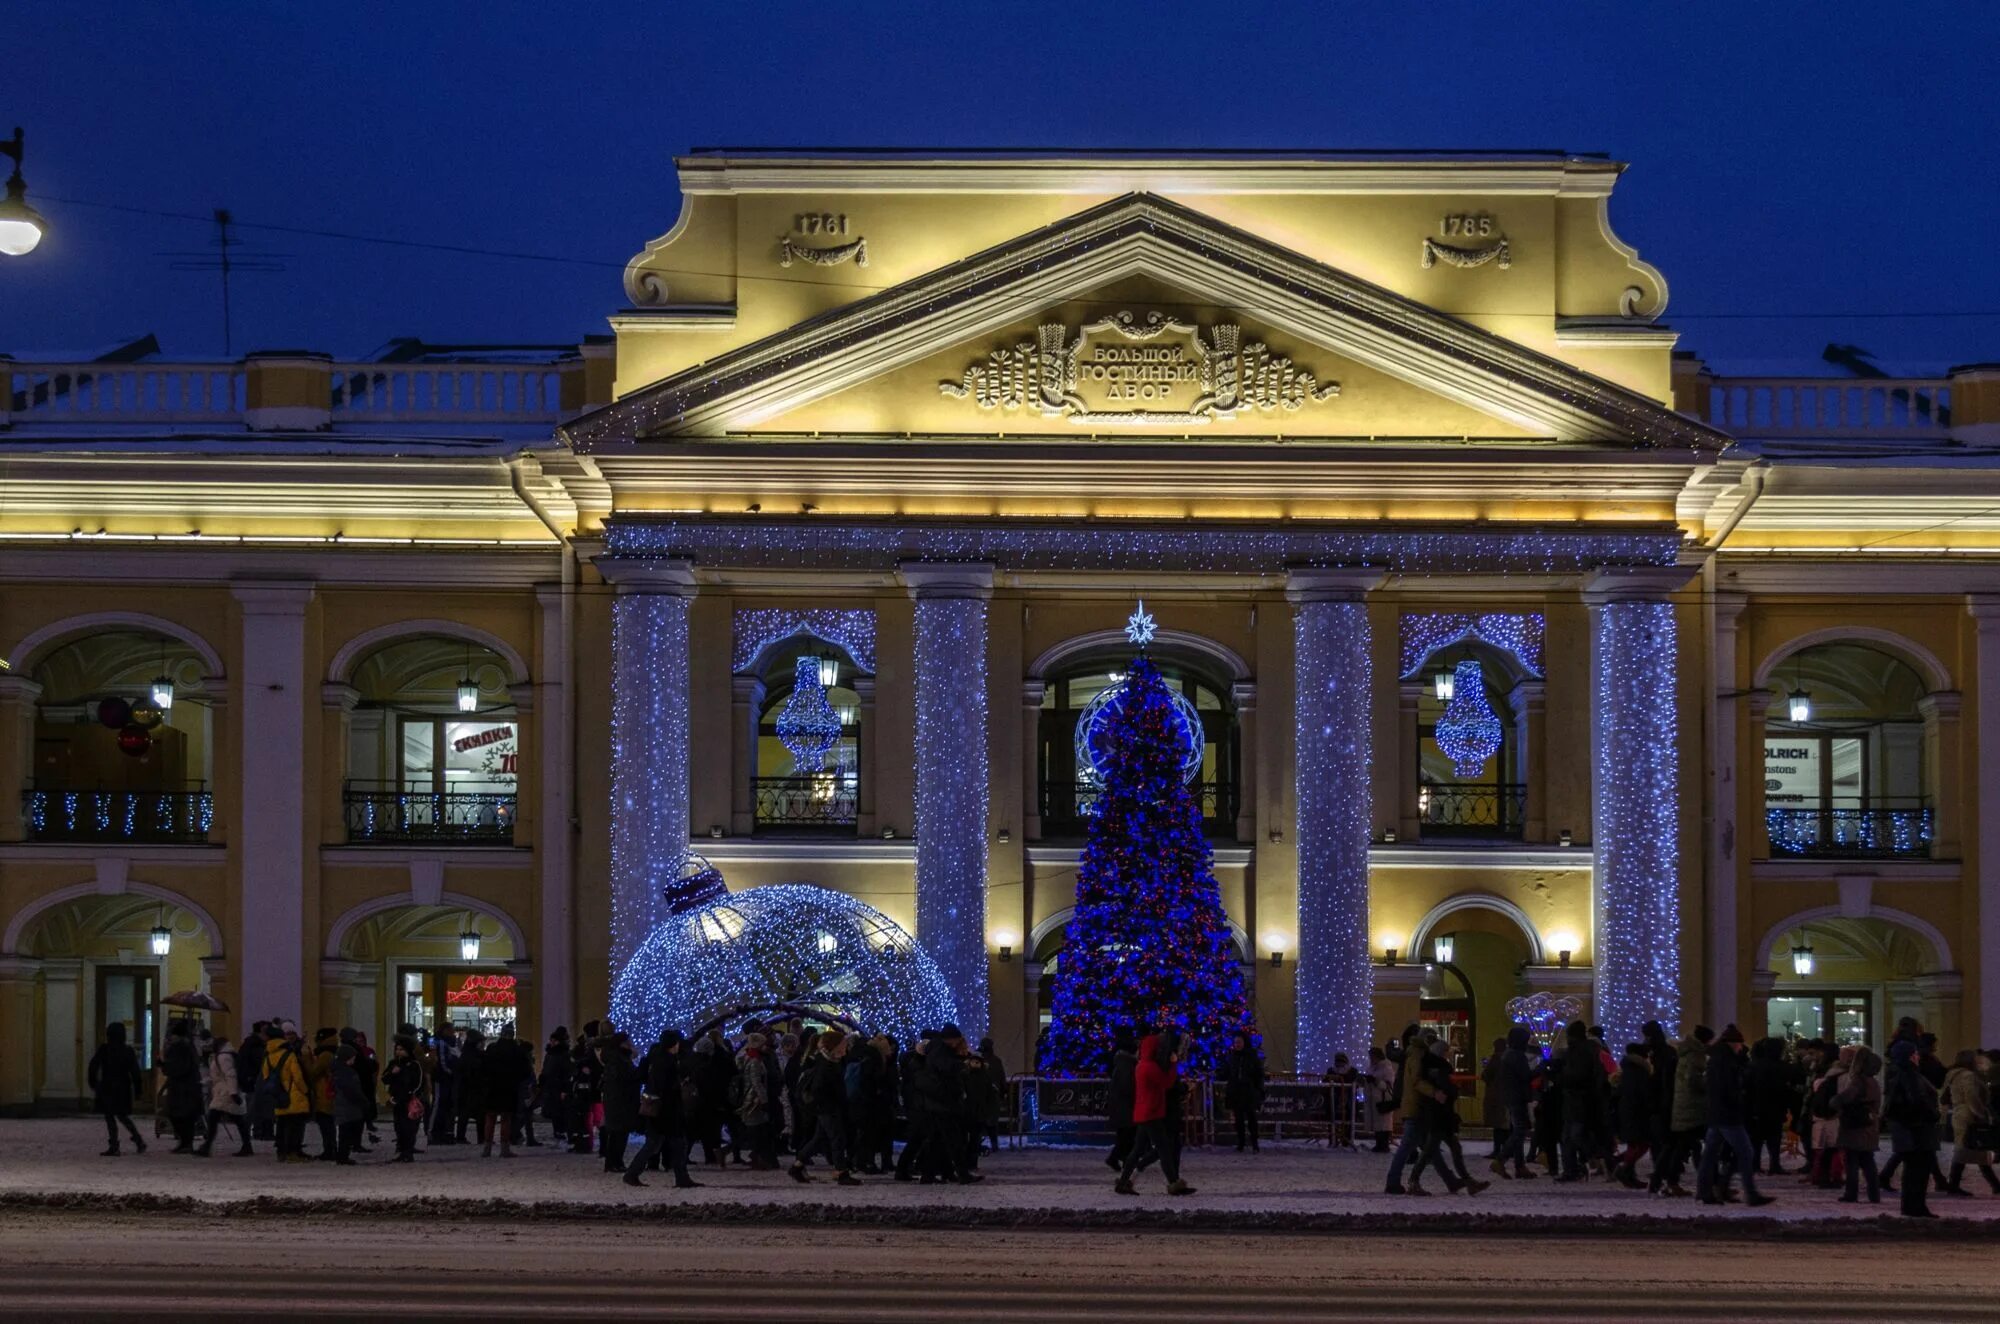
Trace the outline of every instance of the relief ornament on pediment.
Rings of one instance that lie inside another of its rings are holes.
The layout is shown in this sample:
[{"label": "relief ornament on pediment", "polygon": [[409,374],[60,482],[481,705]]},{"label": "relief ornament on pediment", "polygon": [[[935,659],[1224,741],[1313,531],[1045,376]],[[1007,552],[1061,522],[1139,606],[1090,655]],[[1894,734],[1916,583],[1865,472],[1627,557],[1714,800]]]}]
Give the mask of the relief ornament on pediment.
[{"label": "relief ornament on pediment", "polygon": [[1289,412],[1339,395],[1339,382],[1325,382],[1258,340],[1244,345],[1240,326],[1221,322],[1205,330],[1156,311],[1140,316],[1129,310],[1083,325],[1073,338],[1063,323],[1042,323],[1033,339],[998,348],[968,366],[959,379],[939,382],[942,396],[971,400],[982,410],[1031,410],[1045,417],[1066,417],[1077,423],[1182,424],[1232,417],[1246,410]]}]

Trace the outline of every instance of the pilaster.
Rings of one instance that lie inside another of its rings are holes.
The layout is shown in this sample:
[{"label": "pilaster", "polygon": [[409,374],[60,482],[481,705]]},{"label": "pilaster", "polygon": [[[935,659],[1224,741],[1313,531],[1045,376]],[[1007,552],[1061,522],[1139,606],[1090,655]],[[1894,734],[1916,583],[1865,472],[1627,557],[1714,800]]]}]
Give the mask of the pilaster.
[{"label": "pilaster", "polygon": [[1976,1018],[1976,1041],[1985,1045],[2000,1040],[2000,968],[2000,913],[2000,595],[1974,595],[1968,604],[1977,630],[1975,730],[1977,806],[1976,860],[1978,948],[1980,956]]},{"label": "pilaster", "polygon": [[20,841],[26,837],[26,825],[21,811],[24,795],[33,781],[33,743],[36,706],[42,687],[24,675],[0,674],[0,842]]},{"label": "pilaster", "polygon": [[[734,744],[736,772],[732,779],[730,834],[746,837],[754,833],[756,826],[756,788],[759,721],[765,698],[765,683],[756,675],[740,674],[732,677],[732,713],[731,730],[737,734]],[[864,785],[872,781],[870,764],[865,758],[862,763]],[[867,739],[869,714],[864,712],[863,739]]]},{"label": "pilaster", "polygon": [[241,952],[240,996],[243,1008],[288,1015],[304,1015],[306,852],[305,791],[307,676],[305,660],[306,614],[315,592],[308,583],[237,582],[231,586],[241,617],[242,643],[239,785],[236,848],[232,853],[237,870],[243,928],[232,948]]},{"label": "pilaster", "polygon": [[[1707,908],[1708,1020],[1716,1026],[1736,1022],[1738,1013],[1740,880],[1738,813],[1740,786],[1738,775],[1737,717],[1738,624],[1749,600],[1746,594],[1723,592],[1711,595],[1712,627],[1710,693],[1715,695],[1707,790],[1711,819],[1706,838]],[[1754,762],[1761,768],[1761,752]]]},{"label": "pilaster", "polygon": [[1020,693],[1021,707],[1022,750],[1021,767],[1023,803],[1023,819],[1022,836],[1025,843],[1042,839],[1039,764],[1040,724],[1047,684],[1042,679],[1027,679],[1022,682]]},{"label": "pilaster", "polygon": [[1924,722],[1925,784],[1929,791],[1933,810],[1931,855],[1938,860],[1956,860],[1962,858],[1961,819],[1967,799],[1962,773],[1961,692],[1939,691],[1926,695],[1917,705]]},{"label": "pilaster", "polygon": [[536,595],[540,618],[537,633],[535,728],[540,816],[535,835],[540,891],[541,1019],[546,1026],[573,1023],[575,936],[574,932],[575,756],[570,676],[574,617],[574,587],[565,583],[537,586]]},{"label": "pilaster", "polygon": [[1231,684],[1231,698],[1238,724],[1237,807],[1233,836],[1241,843],[1255,841],[1257,787],[1255,751],[1258,737],[1257,706],[1257,686],[1253,680],[1238,680]]}]

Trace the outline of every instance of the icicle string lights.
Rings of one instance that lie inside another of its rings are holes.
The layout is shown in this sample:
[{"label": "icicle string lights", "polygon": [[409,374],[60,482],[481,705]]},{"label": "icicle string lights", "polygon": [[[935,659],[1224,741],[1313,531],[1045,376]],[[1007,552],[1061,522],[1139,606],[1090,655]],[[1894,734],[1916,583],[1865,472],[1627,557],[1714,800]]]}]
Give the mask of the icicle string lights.
[{"label": "icicle string lights", "polygon": [[915,724],[916,906],[918,937],[937,964],[957,1002],[959,1027],[974,1043],[987,1031],[988,1015],[986,931],[987,829],[989,766],[987,707],[987,604],[977,596],[944,596],[920,587],[915,605]]},{"label": "icicle string lights", "polygon": [[1680,1016],[1677,742],[1675,712],[1676,627],[1670,603],[1614,600],[1594,608],[1595,909],[1595,1013],[1613,1043],[1634,1041],[1649,1018],[1674,1027]]},{"label": "icicle string lights", "polygon": [[1307,600],[1299,603],[1295,622],[1296,672],[1296,836],[1298,859],[1297,1065],[1300,1071],[1316,1073],[1329,1068],[1337,1051],[1364,1063],[1372,1037],[1372,975],[1368,944],[1368,851],[1371,832],[1370,633],[1366,607],[1361,602]]},{"label": "icicle string lights", "polygon": [[1501,745],[1502,726],[1487,697],[1481,663],[1468,659],[1458,663],[1454,670],[1453,695],[1444,713],[1435,725],[1435,740],[1440,750],[1453,761],[1455,772],[1462,778],[1475,778]]},{"label": "icicle string lights", "polygon": [[1542,676],[1545,617],[1540,613],[1420,613],[1403,615],[1400,622],[1400,678],[1414,679],[1432,654],[1468,639],[1480,640],[1513,655],[1532,676]]},{"label": "icicle string lights", "polygon": [[741,674],[756,670],[759,659],[768,648],[796,635],[804,634],[841,648],[861,673],[871,676],[875,671],[876,613],[865,609],[813,609],[803,610],[748,608],[735,611],[732,671]]},{"label": "icicle string lights", "polygon": [[671,879],[689,843],[689,599],[674,592],[619,592],[611,608],[613,693],[610,750],[612,781],[611,966],[614,973],[623,969],[654,923],[663,884]]}]

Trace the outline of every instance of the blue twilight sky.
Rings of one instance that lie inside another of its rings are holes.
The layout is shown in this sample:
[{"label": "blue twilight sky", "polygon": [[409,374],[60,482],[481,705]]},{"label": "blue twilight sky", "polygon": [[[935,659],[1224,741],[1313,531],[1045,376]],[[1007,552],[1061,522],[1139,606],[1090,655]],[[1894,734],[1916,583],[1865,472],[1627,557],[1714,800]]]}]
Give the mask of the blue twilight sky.
[{"label": "blue twilight sky", "polygon": [[[2000,5],[1550,3],[1382,5],[1111,0],[983,5],[767,0],[762,3],[196,3],[132,5],[30,1],[9,7],[0,125],[27,127],[30,195],[56,227],[31,259],[0,261],[0,352],[50,357],[152,332],[177,357],[221,353],[217,279],[158,255],[206,244],[210,226],[57,199],[200,214],[228,205],[239,220],[551,255],[567,262],[528,262],[251,231],[244,238],[283,259],[286,271],[241,275],[235,286],[235,348],[304,347],[359,354],[398,334],[444,341],[568,341],[598,331],[622,300],[617,267],[674,219],[673,155],[698,144],[1548,149],[1606,152],[1633,163],[1612,205],[1615,228],[1669,276],[1682,344],[1735,371],[1813,365],[1829,340],[1864,345],[1890,367],[1914,371],[2000,356]],[[1976,316],[1758,320],[1709,314],[1978,312]]]}]

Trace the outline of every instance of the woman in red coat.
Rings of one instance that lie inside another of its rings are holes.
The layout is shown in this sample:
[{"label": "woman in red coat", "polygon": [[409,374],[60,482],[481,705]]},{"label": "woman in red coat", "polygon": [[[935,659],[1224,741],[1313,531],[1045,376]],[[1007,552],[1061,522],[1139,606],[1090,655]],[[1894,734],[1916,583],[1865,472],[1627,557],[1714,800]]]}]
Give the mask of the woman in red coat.
[{"label": "woman in red coat", "polygon": [[1123,1194],[1136,1194],[1131,1177],[1148,1158],[1157,1157],[1171,1195],[1189,1195],[1195,1191],[1181,1179],[1179,1169],[1179,1135],[1181,1104],[1187,1090],[1179,1079],[1177,1067],[1178,1032],[1168,1030],[1148,1036],[1141,1041],[1134,1085],[1133,1121],[1139,1137],[1126,1159],[1114,1189]]}]

